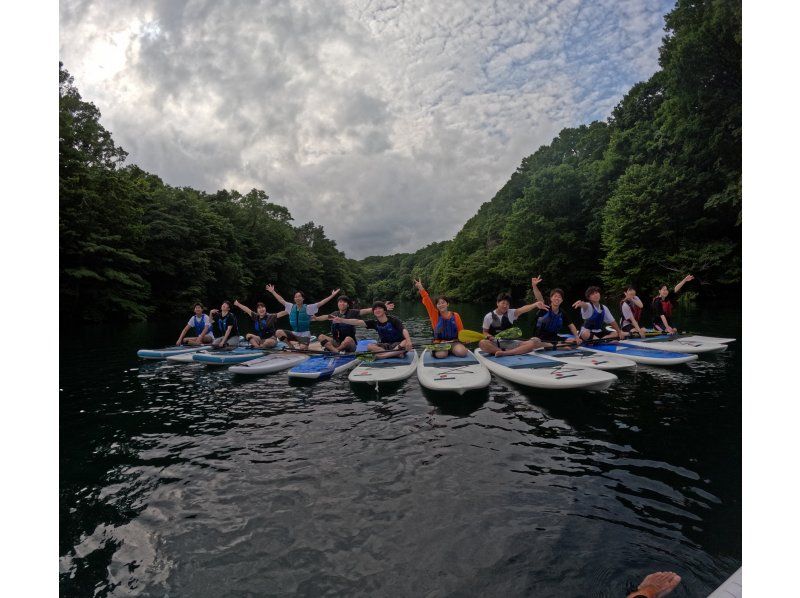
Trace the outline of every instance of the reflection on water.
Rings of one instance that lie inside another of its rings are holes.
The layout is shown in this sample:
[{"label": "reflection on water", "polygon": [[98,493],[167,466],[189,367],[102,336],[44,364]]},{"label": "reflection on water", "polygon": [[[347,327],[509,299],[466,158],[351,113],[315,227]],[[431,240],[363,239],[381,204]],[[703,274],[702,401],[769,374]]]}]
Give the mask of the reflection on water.
[{"label": "reflection on water", "polygon": [[[63,595],[167,595],[442,596],[447,595],[620,596],[652,570],[676,570],[685,579],[675,595],[704,595],[741,564],[740,346],[677,368],[638,367],[604,392],[547,393],[522,388],[493,377],[490,389],[460,398],[424,392],[415,378],[376,389],[351,385],[344,376],[305,386],[287,384],[285,373],[241,380],[225,370],[182,364],[138,362],[136,348],[169,343],[171,334],[144,324],[104,341],[98,330],[81,338],[61,355],[61,586]],[[740,336],[723,317],[717,322],[704,313],[689,313],[685,320],[707,334]],[[430,332],[416,305],[398,307],[417,342]],[[464,321],[478,321],[478,306],[460,308]]]}]

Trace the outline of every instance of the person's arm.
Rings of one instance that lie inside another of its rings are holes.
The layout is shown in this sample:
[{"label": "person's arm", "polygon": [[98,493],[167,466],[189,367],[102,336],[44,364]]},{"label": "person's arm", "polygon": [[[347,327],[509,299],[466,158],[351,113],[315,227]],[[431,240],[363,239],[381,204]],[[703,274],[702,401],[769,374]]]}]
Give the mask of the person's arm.
[{"label": "person's arm", "polygon": [[590,305],[586,302],[581,300],[577,300],[572,306],[572,307],[577,309],[578,308],[582,309],[589,306],[587,305]]},{"label": "person's arm", "polygon": [[619,326],[616,321],[612,320],[611,322],[608,322],[612,327],[617,334],[620,339],[622,339],[629,335],[628,334],[628,333],[622,330]]},{"label": "person's arm", "polygon": [[429,317],[432,327],[435,328],[439,319],[438,311],[429,295],[429,293],[425,290],[420,281],[417,281],[421,299]]},{"label": "person's arm", "polygon": [[538,287],[538,285],[542,280],[541,276],[531,278],[532,289],[536,300],[538,302],[544,303],[544,297]]},{"label": "person's arm", "polygon": [[643,308],[643,303],[639,297],[638,296],[634,296],[632,300],[634,304],[635,305],[640,308]]},{"label": "person's arm", "polygon": [[187,324],[183,329],[176,344],[176,346],[177,346],[181,345],[185,336],[188,332],[190,330],[190,326]]},{"label": "person's arm", "polygon": [[356,326],[366,327],[366,321],[359,319],[347,318],[343,318],[335,316],[329,319],[334,323],[339,323]]},{"label": "person's arm", "polygon": [[581,344],[582,340],[579,335],[579,333],[576,327],[573,323],[569,323],[568,328],[572,334],[574,338],[566,339],[568,343],[569,342],[573,342],[577,344]]},{"label": "person's arm", "polygon": [[521,307],[516,309],[516,318],[534,309],[539,309],[547,311],[550,308],[542,301],[538,301],[531,304],[525,305]]},{"label": "person's arm", "polygon": [[317,307],[319,308],[326,304],[327,303],[337,295],[339,294],[340,290],[341,289],[334,289],[329,296],[322,300],[317,302]]},{"label": "person's arm", "polygon": [[233,324],[229,324],[227,327],[222,339],[221,344],[221,345],[225,345],[227,342],[230,336],[233,329]]},{"label": "person's arm", "polygon": [[276,292],[274,285],[270,284],[266,284],[266,290],[272,294],[274,298],[278,301],[284,306],[287,302],[283,297]]},{"label": "person's arm", "polygon": [[459,332],[464,329],[462,321],[459,314],[456,311],[455,315],[455,319],[457,331],[459,331]]},{"label": "person's arm", "polygon": [[289,314],[290,313],[286,310],[281,310],[281,311],[274,314],[276,319],[280,318],[284,316],[288,316]]},{"label": "person's arm", "polygon": [[237,300],[234,301],[234,306],[238,307],[240,309],[244,312],[250,317],[252,318],[253,316],[253,311],[249,308],[246,306],[242,304]]},{"label": "person's arm", "polygon": [[329,319],[329,315],[325,314],[320,316],[315,315],[311,316],[311,320],[314,321],[325,321]]},{"label": "person's arm", "polygon": [[689,274],[675,286],[674,291],[677,294],[686,283],[691,281],[695,279],[694,278],[693,275]]},{"label": "person's arm", "polygon": [[413,343],[410,337],[408,330],[404,327],[402,332],[404,339],[401,344],[407,351],[413,350]]}]

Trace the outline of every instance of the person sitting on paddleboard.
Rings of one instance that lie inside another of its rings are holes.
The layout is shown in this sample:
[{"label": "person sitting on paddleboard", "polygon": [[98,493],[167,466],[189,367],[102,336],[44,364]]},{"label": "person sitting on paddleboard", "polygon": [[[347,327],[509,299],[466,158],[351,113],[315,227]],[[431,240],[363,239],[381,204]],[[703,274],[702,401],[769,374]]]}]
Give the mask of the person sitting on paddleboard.
[{"label": "person sitting on paddleboard", "polygon": [[533,292],[537,302],[514,309],[510,308],[511,296],[506,293],[500,293],[497,298],[496,308],[485,316],[483,322],[483,332],[487,337],[479,342],[479,348],[485,353],[497,356],[523,354],[545,346],[538,337],[534,337],[524,341],[514,340],[496,339],[494,335],[501,331],[509,329],[519,317],[534,309],[547,309],[543,296],[538,288],[541,277],[531,278]]},{"label": "person sitting on paddleboard", "polygon": [[235,300],[234,305],[243,311],[252,318],[255,333],[248,333],[245,338],[253,348],[270,348],[275,347],[278,341],[276,337],[277,330],[277,319],[289,314],[284,310],[275,314],[268,313],[265,303],[257,302],[255,313],[248,307]]},{"label": "person sitting on paddleboard", "polygon": [[553,343],[560,343],[565,341],[558,335],[565,325],[575,337],[566,341],[580,344],[581,340],[577,329],[570,314],[561,307],[564,299],[564,290],[557,288],[550,290],[550,306],[545,305],[545,309],[541,309],[537,312],[536,329],[536,335],[542,342]]},{"label": "person sitting on paddleboard", "polygon": [[[204,307],[199,303],[194,304],[194,316],[192,316],[182,331],[175,345],[179,346],[185,342],[188,345],[210,344],[215,340],[211,331],[211,322],[208,316],[203,313]],[[191,330],[197,335],[189,338],[186,335]]]},{"label": "person sitting on paddleboard", "polygon": [[359,319],[342,318],[337,316],[332,317],[331,321],[335,324],[341,324],[364,327],[378,331],[379,342],[369,344],[367,349],[376,354],[374,358],[378,359],[403,356],[408,351],[413,351],[413,344],[409,334],[402,321],[395,317],[387,314],[387,304],[381,301],[373,302],[372,311],[375,319],[366,321]]},{"label": "person sitting on paddleboard", "polygon": [[339,289],[334,290],[328,297],[316,303],[305,305],[305,294],[299,290],[294,293],[294,303],[289,303],[275,291],[274,285],[267,283],[266,288],[278,301],[282,303],[289,316],[290,325],[293,331],[286,331],[280,330],[276,333],[279,340],[289,343],[295,348],[307,348],[310,343],[310,322],[312,316],[318,313],[319,309],[339,293]]},{"label": "person sitting on paddleboard", "polygon": [[623,299],[620,304],[622,313],[619,324],[621,329],[626,332],[636,331],[643,339],[646,338],[646,331],[640,325],[641,316],[643,308],[643,303],[636,294],[636,290],[633,286],[629,285],[625,289],[625,294]]},{"label": "person sitting on paddleboard", "polygon": [[674,288],[673,297],[669,297],[670,292],[666,284],[660,287],[658,296],[654,298],[652,303],[653,313],[653,326],[658,330],[667,332],[674,335],[677,331],[670,323],[674,306],[681,289],[688,282],[695,279],[690,273],[680,282]]},{"label": "person sitting on paddleboard", "polygon": [[[573,308],[580,308],[583,324],[580,330],[580,338],[584,341],[596,339],[624,338],[629,334],[621,330],[608,308],[600,303],[601,291],[598,286],[590,286],[585,293],[586,301],[578,300],[573,304]],[[605,329],[605,324],[611,325],[614,330],[610,331]]]},{"label": "person sitting on paddleboard", "polygon": [[442,295],[437,297],[435,305],[419,279],[414,281],[430,319],[434,335],[434,344],[450,344],[450,349],[432,351],[432,355],[436,358],[444,358],[451,354],[460,357],[467,356],[467,347],[458,340],[458,333],[464,328],[460,315],[456,312],[450,312],[448,298]]},{"label": "person sitting on paddleboard", "polygon": [[[335,352],[354,352],[357,346],[355,326],[349,324],[331,323],[331,335],[320,334],[318,339],[323,349]],[[357,319],[372,312],[371,308],[353,309],[353,300],[345,296],[340,296],[337,301],[338,310],[328,315],[312,316],[312,321],[324,321],[336,317],[350,319]],[[392,311],[394,304],[388,301],[387,309]]]},{"label": "person sitting on paddleboard", "polygon": [[222,302],[220,310],[212,309],[210,313],[212,322],[212,332],[215,338],[211,346],[220,347],[227,345],[234,346],[238,345],[239,339],[238,323],[233,313],[231,313],[231,305],[227,300]]}]

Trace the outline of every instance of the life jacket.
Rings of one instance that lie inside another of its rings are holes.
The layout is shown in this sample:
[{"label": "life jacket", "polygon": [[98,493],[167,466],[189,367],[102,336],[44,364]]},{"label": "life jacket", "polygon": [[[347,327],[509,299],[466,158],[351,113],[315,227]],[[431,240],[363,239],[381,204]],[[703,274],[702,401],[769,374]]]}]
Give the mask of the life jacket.
[{"label": "life jacket", "polygon": [[551,334],[557,334],[563,326],[563,313],[560,309],[557,315],[552,310],[548,310],[544,315],[538,318],[537,323],[537,331],[550,333]]},{"label": "life jacket", "polygon": [[255,331],[262,340],[271,337],[275,335],[275,323],[276,319],[274,314],[268,314],[263,318],[256,315],[254,318],[254,325]]},{"label": "life jacket", "polygon": [[401,330],[399,330],[393,325],[391,320],[388,320],[383,324],[376,320],[376,330],[382,343],[394,343],[402,341],[404,338]]},{"label": "life jacket", "polygon": [[[632,300],[624,299],[626,300],[621,301],[620,305],[627,303],[637,323],[641,322],[641,316],[643,309],[634,304]],[[624,316],[620,316],[620,326],[623,326],[629,323]]]},{"label": "life jacket", "polygon": [[[665,299],[661,299],[660,297],[656,297],[653,301],[654,309],[656,304],[660,302],[662,311],[668,320],[671,318],[673,306],[671,301],[669,298]],[[656,314],[655,318],[660,319]]]},{"label": "life jacket", "polygon": [[598,331],[603,329],[605,307],[601,303],[599,311],[595,309],[594,304],[589,303],[593,313],[589,318],[584,318],[583,328],[592,331]]},{"label": "life jacket", "polygon": [[213,325],[217,336],[224,336],[229,325],[233,327],[231,334],[231,336],[238,336],[238,325],[235,316],[229,311],[228,314],[223,317],[220,312]]},{"label": "life jacket", "polygon": [[302,311],[297,309],[297,304],[293,305],[289,315],[290,324],[295,332],[309,332],[310,328],[310,319],[307,313],[305,303],[303,306]]},{"label": "life jacket", "polygon": [[496,333],[511,328],[512,324],[508,317],[507,313],[504,313],[501,317],[496,314],[495,311],[490,312],[492,321],[490,326],[489,331],[492,336],[496,335]]},{"label": "life jacket", "polygon": [[[356,331],[355,326],[349,324],[337,323],[331,323],[331,335],[336,342],[339,343],[349,336],[356,340]],[[349,318],[351,314],[339,312],[341,318]]]},{"label": "life jacket", "polygon": [[195,332],[196,336],[200,337],[205,327],[205,314],[200,316],[199,322],[197,315],[193,316],[193,325]]},{"label": "life jacket", "polygon": [[440,316],[434,330],[434,339],[450,341],[458,338],[458,331],[456,322],[455,313],[451,312],[450,318],[446,319]]}]

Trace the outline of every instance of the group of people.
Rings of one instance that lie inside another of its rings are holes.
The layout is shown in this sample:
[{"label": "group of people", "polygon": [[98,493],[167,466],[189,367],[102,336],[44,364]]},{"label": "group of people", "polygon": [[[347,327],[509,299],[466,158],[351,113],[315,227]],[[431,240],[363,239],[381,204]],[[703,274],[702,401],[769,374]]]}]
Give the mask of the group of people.
[{"label": "group of people", "polygon": [[[321,349],[333,352],[352,352],[356,350],[356,327],[363,327],[377,331],[379,341],[368,344],[368,350],[383,358],[400,356],[414,349],[409,333],[402,321],[389,313],[394,307],[393,302],[375,301],[371,308],[355,309],[353,300],[343,295],[337,298],[337,311],[319,315],[320,309],[340,293],[338,288],[316,303],[306,304],[303,291],[295,291],[292,304],[285,300],[270,283],[265,288],[284,309],[271,314],[263,302],[257,303],[255,311],[238,302],[223,301],[219,308],[205,314],[201,303],[194,304],[194,314],[183,329],[175,345],[209,344],[215,347],[238,344],[240,335],[239,324],[231,309],[232,305],[246,314],[252,321],[254,332],[246,334],[246,339],[252,348],[271,348],[282,342],[296,349],[308,349],[311,344],[310,322],[315,321],[331,321],[330,333],[320,335],[317,340]],[[478,347],[486,353],[497,356],[521,354],[563,342],[579,344],[596,339],[623,339],[632,333],[646,338],[646,331],[641,320],[644,305],[633,286],[627,286],[620,301],[621,316],[617,322],[609,308],[601,303],[601,288],[592,285],[586,290],[584,299],[573,302],[572,309],[580,309],[580,328],[575,324],[576,320],[564,306],[565,294],[561,288],[551,289],[547,302],[539,288],[541,277],[533,277],[531,283],[535,302],[516,308],[511,307],[512,297],[505,292],[498,295],[495,308],[484,316],[482,327],[483,338]],[[414,282],[429,317],[433,333],[432,355],[438,359],[452,355],[464,357],[468,349],[459,339],[459,334],[464,328],[460,315],[449,308],[450,300],[442,294],[433,300],[419,279]],[[652,303],[654,329],[670,333],[677,332],[671,321],[675,298],[685,284],[694,278],[688,274],[671,290],[663,284]],[[536,335],[526,340],[500,340],[498,334],[512,327],[521,316],[534,310],[536,320]],[[290,329],[278,328],[278,319],[288,315]],[[566,330],[572,335],[565,339],[560,335]],[[373,318],[363,319],[371,313]]]}]

